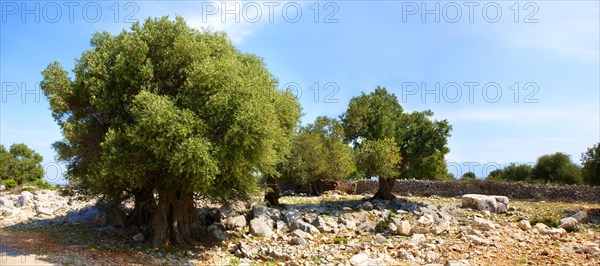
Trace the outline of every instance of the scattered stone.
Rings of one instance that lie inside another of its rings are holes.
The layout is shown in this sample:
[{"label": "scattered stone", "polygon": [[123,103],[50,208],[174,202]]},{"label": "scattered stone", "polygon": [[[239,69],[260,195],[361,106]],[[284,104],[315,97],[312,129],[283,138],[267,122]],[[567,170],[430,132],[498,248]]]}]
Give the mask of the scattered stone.
[{"label": "scattered stone", "polygon": [[541,223],[537,223],[534,225],[534,229],[539,230],[537,231],[547,230],[550,228],[545,224]]},{"label": "scattered stone", "polygon": [[482,211],[489,211],[493,213],[506,213],[509,203],[509,199],[505,196],[501,196],[473,194],[467,194],[462,196],[462,208],[469,208]]},{"label": "scattered stone", "polygon": [[409,251],[404,249],[401,249],[398,253],[398,257],[403,260],[412,261],[416,260],[415,259],[414,255]]},{"label": "scattered stone", "polygon": [[390,234],[394,234],[398,232],[398,230],[397,226],[393,223],[389,223],[387,229]]},{"label": "scattered stone", "polygon": [[139,233],[135,235],[134,234],[133,239],[134,241],[139,242],[144,241],[144,235],[141,233]]},{"label": "scattered stone", "polygon": [[529,221],[527,220],[521,220],[520,222],[519,220],[518,227],[521,229],[527,231],[531,229],[532,227]]},{"label": "scattered stone", "polygon": [[290,245],[305,245],[307,244],[306,240],[302,239],[304,238],[297,237],[292,238],[289,242]]},{"label": "scattered stone", "polygon": [[76,222],[91,223],[93,223],[97,225],[101,225],[105,223],[106,219],[106,213],[103,212],[96,207],[94,206],[87,206],[89,207],[82,210],[82,214],[77,218]]},{"label": "scattered stone", "polygon": [[319,229],[318,229],[313,225],[298,219],[290,224],[290,226],[292,230],[297,229],[299,229],[305,232],[312,234],[318,234],[320,233]]},{"label": "scattered stone", "polygon": [[571,216],[576,219],[579,223],[587,223],[589,219],[587,212],[583,211],[580,211],[575,214],[576,215]]},{"label": "scattered stone", "polygon": [[33,199],[34,197],[32,193],[28,191],[22,191],[17,201],[16,206],[19,207],[27,206],[29,205],[33,205]]},{"label": "scattered stone", "polygon": [[493,242],[487,239],[485,239],[481,237],[474,235],[466,235],[465,237],[473,242],[478,245],[493,245]]},{"label": "scattered stone", "polygon": [[411,235],[412,228],[410,222],[408,221],[401,221],[397,226],[398,230],[398,234],[402,235],[407,236]]},{"label": "scattered stone", "polygon": [[366,211],[374,210],[373,209],[373,205],[370,201],[366,201],[364,202],[360,205],[361,209],[362,209]]},{"label": "scattered stone", "polygon": [[284,221],[289,224],[299,219],[301,219],[301,217],[300,213],[296,210],[287,210],[285,211],[284,212]]},{"label": "scattered stone", "polygon": [[252,211],[253,218],[264,218],[265,220],[270,219],[276,221],[281,219],[281,213],[279,209],[267,207],[265,206],[255,206],[257,205],[253,206]]},{"label": "scattered stone", "polygon": [[236,216],[228,218],[222,221],[223,226],[228,230],[235,230],[239,231],[246,227],[247,223],[246,219],[244,215],[238,215],[240,216]]},{"label": "scattered stone", "polygon": [[567,231],[563,228],[548,228],[540,230],[539,231],[540,234],[548,235],[552,236],[553,239],[559,239],[563,237],[567,234]]},{"label": "scattered stone", "polygon": [[269,226],[270,223],[263,218],[255,218],[250,221],[250,233],[255,236],[267,237],[268,238],[272,236],[273,235],[272,226]]},{"label": "scattered stone", "polygon": [[578,224],[579,223],[577,219],[573,217],[568,217],[560,219],[560,223],[559,228],[570,229],[575,228]]},{"label": "scattered stone", "polygon": [[438,262],[441,257],[441,255],[433,251],[430,251],[426,253],[425,257],[425,261],[428,263],[434,263]]},{"label": "scattered stone", "polygon": [[412,244],[417,245],[421,244],[426,242],[426,236],[423,234],[413,234],[409,242]]},{"label": "scattered stone", "polygon": [[219,240],[223,240],[227,239],[227,237],[222,231],[218,224],[214,224],[209,226],[208,226],[206,230],[208,234],[215,238]]},{"label": "scattered stone", "polygon": [[297,237],[302,238],[306,238],[311,239],[314,237],[309,233],[305,232],[299,229],[294,229],[296,230],[292,231],[291,235]]},{"label": "scattered stone", "polygon": [[380,234],[377,234],[375,237],[375,241],[380,244],[382,244],[386,242],[386,237]]},{"label": "scattered stone", "polygon": [[449,260],[443,265],[446,266],[469,266],[470,264],[466,261],[455,261]]},{"label": "scattered stone", "polygon": [[472,222],[471,221],[471,226],[477,229],[484,230],[482,231],[487,231],[495,228],[495,227],[494,223],[488,220],[475,216]]},{"label": "scattered stone", "polygon": [[370,258],[369,257],[367,254],[361,253],[353,256],[349,261],[349,263],[353,266],[373,265],[377,265],[378,263]]}]

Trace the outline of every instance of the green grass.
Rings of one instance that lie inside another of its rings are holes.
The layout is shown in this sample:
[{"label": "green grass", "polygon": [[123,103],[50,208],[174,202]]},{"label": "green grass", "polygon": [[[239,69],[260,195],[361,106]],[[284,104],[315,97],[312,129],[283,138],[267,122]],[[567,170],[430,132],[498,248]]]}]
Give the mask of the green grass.
[{"label": "green grass", "polygon": [[336,244],[346,244],[350,241],[346,238],[343,238],[337,237],[333,239],[333,243]]}]

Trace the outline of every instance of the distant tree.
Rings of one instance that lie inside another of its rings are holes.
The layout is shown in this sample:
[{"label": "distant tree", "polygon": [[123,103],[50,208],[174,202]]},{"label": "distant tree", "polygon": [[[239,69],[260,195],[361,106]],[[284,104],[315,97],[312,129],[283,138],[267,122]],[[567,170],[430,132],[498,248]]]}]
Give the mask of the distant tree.
[{"label": "distant tree", "polygon": [[26,144],[13,144],[8,151],[3,145],[0,145],[0,181],[7,183],[21,185],[27,183],[43,183],[44,170],[41,164],[43,157],[39,154],[32,150]]},{"label": "distant tree", "polygon": [[496,169],[492,171],[488,174],[488,175],[486,179],[488,180],[499,181],[506,181],[504,178],[504,170],[502,169]]},{"label": "distant tree", "polygon": [[[402,159],[400,152],[395,141],[392,139],[380,139],[376,140],[364,140],[356,151],[355,158],[358,168],[363,170],[367,177],[379,176],[380,188],[373,198],[385,199],[388,200],[394,198],[391,197],[394,184],[396,179],[394,177],[399,175]],[[387,182],[382,187],[381,182]]]},{"label": "distant tree", "polygon": [[[360,149],[363,142],[390,139],[395,141],[401,159],[400,164],[394,175],[379,175],[379,190],[373,198],[388,199],[395,197],[390,193],[396,178],[439,179],[444,179],[448,175],[444,157],[449,151],[446,145],[447,139],[450,135],[451,127],[446,120],[439,121],[430,119],[434,114],[429,110],[421,112],[404,113],[395,95],[388,93],[385,88],[377,87],[374,91],[368,94],[363,93],[351,99],[347,111],[341,117],[347,141],[352,143],[355,149]],[[366,170],[359,167],[359,171],[366,172]]]},{"label": "distant tree", "polygon": [[487,179],[490,180],[500,181],[523,182],[528,182],[532,181],[532,173],[533,167],[529,165],[523,164],[518,164],[512,163],[502,169],[497,169],[489,173]]},{"label": "distant tree", "polygon": [[460,180],[462,181],[475,180],[476,178],[476,174],[472,172],[471,173],[470,171],[465,173],[461,176]]},{"label": "distant tree", "polygon": [[529,165],[523,164],[518,165],[513,163],[511,163],[511,164],[505,167],[503,173],[503,179],[516,182],[529,180],[533,177],[532,176],[533,167]]},{"label": "distant tree", "polygon": [[581,161],[583,166],[582,171],[582,175],[585,183],[590,185],[594,185],[596,186],[600,185],[600,142],[590,148],[584,153],[582,153]]},{"label": "distant tree", "polygon": [[107,32],[95,33],[91,41],[92,49],[84,52],[76,61],[73,80],[58,62],[51,63],[43,73],[41,87],[49,100],[53,116],[61,128],[64,139],[54,144],[60,159],[68,165],[67,177],[87,192],[117,202],[130,199],[134,200],[134,208],[128,218],[128,223],[150,230],[142,232],[154,247],[170,243],[174,245],[197,245],[200,234],[194,232],[196,220],[194,196],[205,196],[222,200],[235,199],[247,199],[260,191],[260,181],[269,176],[277,176],[277,165],[283,161],[291,145],[293,130],[300,115],[300,107],[292,93],[277,91],[277,82],[259,57],[238,51],[224,33],[214,33],[190,28],[180,16],[173,21],[164,17],[133,24],[130,30],[114,35]]},{"label": "distant tree", "polygon": [[314,123],[301,128],[295,138],[289,158],[282,177],[289,182],[306,186],[311,194],[317,195],[322,193],[326,182],[348,179],[356,169],[352,156],[352,148],[345,143],[344,138],[343,128],[338,120],[321,116],[316,118]]},{"label": "distant tree", "polygon": [[532,175],[533,179],[548,183],[569,184],[578,184],[582,183],[581,169],[575,164],[571,160],[569,156],[563,153],[558,152],[550,155],[546,155],[539,157],[535,166],[532,171]]},{"label": "distant tree", "polygon": [[454,174],[450,172],[447,173],[447,178],[444,180],[456,180],[456,178]]}]

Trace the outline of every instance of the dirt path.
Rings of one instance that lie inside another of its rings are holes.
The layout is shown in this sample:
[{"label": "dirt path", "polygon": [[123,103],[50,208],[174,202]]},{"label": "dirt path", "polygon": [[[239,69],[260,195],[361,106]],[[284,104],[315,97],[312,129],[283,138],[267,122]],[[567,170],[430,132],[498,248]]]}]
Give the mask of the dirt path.
[{"label": "dirt path", "polygon": [[83,247],[79,245],[66,245],[61,243],[54,238],[41,233],[24,231],[2,231],[0,234],[0,266],[11,265],[58,265],[63,264],[86,265],[153,265],[158,264],[150,258],[134,251],[109,251]]},{"label": "dirt path", "polygon": [[18,251],[5,246],[0,245],[0,265],[5,266],[10,266],[29,265],[33,266],[50,265],[58,265],[39,259],[38,255],[25,254]]}]

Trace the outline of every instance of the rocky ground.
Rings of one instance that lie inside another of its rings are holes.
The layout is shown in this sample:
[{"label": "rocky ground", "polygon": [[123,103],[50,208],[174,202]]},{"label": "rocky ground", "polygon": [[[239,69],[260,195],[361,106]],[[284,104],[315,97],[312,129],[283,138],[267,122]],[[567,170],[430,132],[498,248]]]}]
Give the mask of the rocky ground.
[{"label": "rocky ground", "polygon": [[[452,265],[515,265],[524,264],[547,265],[600,265],[599,204],[513,201],[507,204],[501,199],[483,197],[470,204],[481,210],[462,207],[464,198],[420,197],[405,197],[392,201],[367,201],[367,195],[341,195],[333,192],[319,197],[287,196],[282,198],[283,210],[256,205],[251,208],[242,203],[220,206],[216,203],[202,202],[203,208],[198,210],[198,216],[204,224],[199,226],[205,234],[204,246],[179,249],[165,247],[157,249],[148,246],[136,227],[123,227],[122,217],[104,204],[69,196],[62,196],[56,191],[42,190],[12,194],[7,192],[0,193],[0,245],[31,254],[44,261],[61,264],[144,265],[241,265],[256,264],[287,265],[413,265],[431,264]],[[127,211],[127,205],[120,208]]]}]

